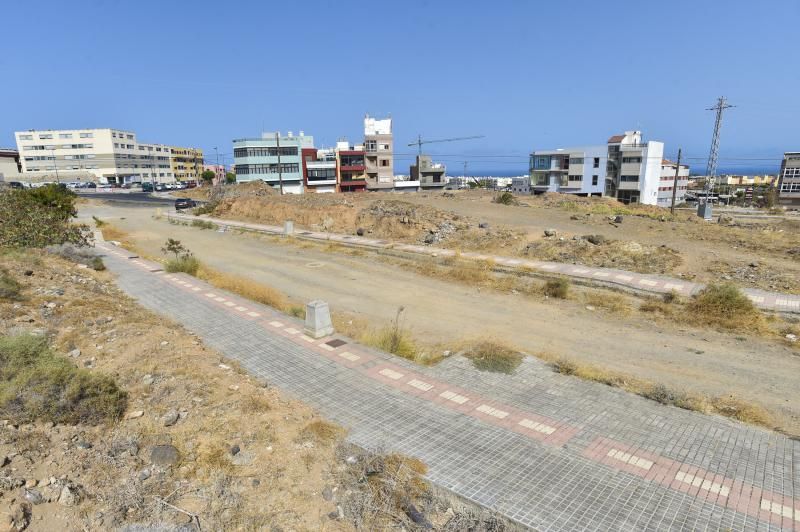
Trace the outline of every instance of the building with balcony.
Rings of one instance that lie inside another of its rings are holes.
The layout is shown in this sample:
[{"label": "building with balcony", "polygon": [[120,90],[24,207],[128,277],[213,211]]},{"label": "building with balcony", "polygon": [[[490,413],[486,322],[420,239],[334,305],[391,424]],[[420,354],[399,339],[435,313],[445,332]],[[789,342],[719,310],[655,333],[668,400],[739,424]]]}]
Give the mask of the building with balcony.
[{"label": "building with balcony", "polygon": [[306,148],[302,150],[304,183],[306,193],[332,193],[337,192],[337,161],[335,149],[320,149]]},{"label": "building with balcony", "polygon": [[210,171],[214,172],[214,177],[211,184],[215,185],[225,183],[225,180],[227,171],[225,166],[220,164],[203,164],[203,171]]},{"label": "building with balcony", "polygon": [[676,168],[678,172],[678,177],[677,188],[675,194],[675,204],[677,205],[685,202],[685,199],[689,181],[690,169],[688,165],[681,164],[679,170],[677,163],[663,158],[661,166],[661,180],[659,186],[658,193],[657,206],[669,208],[672,204],[672,197],[675,180]]},{"label": "building with balcony", "polygon": [[785,152],[778,179],[778,200],[779,204],[794,206],[800,206],[800,152]]},{"label": "building with balcony", "polygon": [[191,181],[200,182],[204,166],[203,150],[197,148],[173,147],[170,147],[170,164],[174,178],[179,181]]},{"label": "building with balcony", "polygon": [[536,150],[530,156],[530,189],[535,194],[550,192],[568,193],[583,196],[610,196],[624,203],[642,203],[657,205],[661,176],[661,165],[663,158],[663,143],[653,141],[643,142],[639,131],[630,131],[611,137],[605,146],[594,146],[548,150]]},{"label": "building with balcony", "polygon": [[361,192],[366,191],[366,177],[365,154],[364,146],[350,146],[347,141],[338,141],[336,149],[337,171],[338,184],[340,192]]},{"label": "building with balcony", "polygon": [[103,183],[172,182],[176,179],[170,163],[171,146],[139,142],[134,132],[107,128],[95,129],[59,130],[31,130],[14,133],[21,159],[23,177],[32,180],[66,180],[73,176],[86,176],[90,179]]},{"label": "building with balcony", "polygon": [[313,148],[313,136],[307,136],[301,131],[298,137],[292,134],[284,135],[277,133],[262,133],[261,138],[250,138],[236,139],[233,142],[235,171],[237,182],[244,182],[260,180],[279,190],[282,185],[283,193],[302,194],[304,190],[304,181],[302,149]]},{"label": "building with balcony", "polygon": [[367,190],[380,190],[389,191],[394,189],[393,152],[392,118],[378,120],[367,115],[364,120],[364,141],[366,184]]},{"label": "building with balcony", "polygon": [[445,165],[438,163],[433,163],[430,156],[426,155],[418,155],[416,158],[416,163],[410,166],[410,181],[419,181],[421,189],[425,190],[438,189],[443,189],[447,183],[445,174],[446,170]]}]

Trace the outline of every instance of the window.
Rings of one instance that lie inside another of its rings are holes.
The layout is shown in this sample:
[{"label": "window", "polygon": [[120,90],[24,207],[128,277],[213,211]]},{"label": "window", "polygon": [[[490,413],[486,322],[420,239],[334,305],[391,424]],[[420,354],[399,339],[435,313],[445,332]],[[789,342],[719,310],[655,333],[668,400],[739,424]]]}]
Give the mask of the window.
[{"label": "window", "polygon": [[366,140],[365,143],[365,151],[368,152],[373,152],[377,151],[377,141],[373,140]]},{"label": "window", "polygon": [[[242,165],[236,165],[236,175],[267,174],[278,174],[278,164],[253,164],[249,165],[246,164]],[[299,163],[281,163],[281,173],[299,173]]]},{"label": "window", "polygon": [[234,157],[265,157],[267,156],[274,157],[278,155],[279,151],[281,156],[298,156],[298,148],[295,146],[282,146],[280,150],[276,147],[265,147],[243,148],[234,148]]},{"label": "window", "polygon": [[117,148],[121,147],[120,146],[119,143],[114,143],[114,147]]},{"label": "window", "polygon": [[640,163],[642,162],[642,158],[640,157],[623,157],[622,160],[623,163]]},{"label": "window", "polygon": [[550,169],[550,164],[551,158],[548,156],[535,156],[534,159],[534,169]]},{"label": "window", "polygon": [[582,175],[570,175],[568,179],[568,181],[578,181],[578,182],[582,181]]},{"label": "window", "polygon": [[70,133],[60,133],[59,136],[60,139],[70,139],[72,138],[72,134]]},{"label": "window", "polygon": [[388,151],[389,149],[389,144],[381,144],[380,149],[383,150]]},{"label": "window", "polygon": [[127,139],[131,139],[131,140],[133,139],[133,135],[131,134],[127,134],[126,137]]},{"label": "window", "polygon": [[308,169],[308,181],[332,180],[336,178],[336,172],[335,168],[324,168],[320,169]]},{"label": "window", "polygon": [[639,180],[639,176],[637,175],[623,175],[619,178],[621,182],[638,182]]},{"label": "window", "polygon": [[129,149],[133,150],[134,149],[134,145],[130,144],[126,145],[126,148]]},{"label": "window", "polygon": [[116,132],[112,132],[112,137],[114,138],[118,137],[117,136]]},{"label": "window", "polygon": [[382,167],[389,167],[389,160],[387,159],[380,159],[379,164]]},{"label": "window", "polygon": [[78,134],[80,138],[93,138],[93,133],[89,132],[82,132]]},{"label": "window", "polygon": [[39,134],[39,139],[41,140],[52,139],[54,135],[50,134]]},{"label": "window", "polygon": [[[592,186],[597,186],[598,184],[598,175],[593,175],[592,178]],[[595,161],[599,164],[599,159],[595,157]]]},{"label": "window", "polygon": [[[599,168],[600,160],[600,158],[599,157],[595,157],[594,159],[593,157],[593,168]],[[594,177],[596,177],[595,175]],[[595,182],[594,184],[596,184]]]},{"label": "window", "polygon": [[21,140],[33,140],[33,136],[28,134],[24,135],[20,135],[19,138]]},{"label": "window", "polygon": [[584,163],[584,158],[570,158],[569,160],[569,164],[572,165],[583,165]]}]

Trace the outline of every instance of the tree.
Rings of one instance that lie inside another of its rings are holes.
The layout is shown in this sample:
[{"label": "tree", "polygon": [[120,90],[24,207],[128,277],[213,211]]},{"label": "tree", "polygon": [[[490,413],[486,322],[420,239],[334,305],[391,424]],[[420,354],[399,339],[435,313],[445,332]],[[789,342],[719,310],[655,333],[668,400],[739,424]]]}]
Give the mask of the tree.
[{"label": "tree", "polygon": [[66,220],[77,215],[75,207],[75,202],[77,195],[62,184],[48,184],[41,187],[23,190],[22,193],[26,194],[32,198],[35,202],[44,207],[59,213],[63,220]]},{"label": "tree", "polygon": [[232,184],[236,182],[236,177],[235,173],[231,172],[227,172],[225,176],[226,183],[231,184]]},{"label": "tree", "polygon": [[191,253],[184,247],[180,241],[169,237],[164,246],[161,250],[163,254],[173,253],[177,261],[181,254],[188,257]]},{"label": "tree", "polygon": [[201,177],[202,181],[206,184],[211,184],[216,175],[215,171],[210,170],[206,170],[202,172]]}]

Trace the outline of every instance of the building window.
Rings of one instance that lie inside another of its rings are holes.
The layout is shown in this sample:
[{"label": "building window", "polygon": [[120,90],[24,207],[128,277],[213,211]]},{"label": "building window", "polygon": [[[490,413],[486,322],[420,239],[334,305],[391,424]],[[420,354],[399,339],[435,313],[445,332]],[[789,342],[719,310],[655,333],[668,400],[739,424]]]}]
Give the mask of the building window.
[{"label": "building window", "polygon": [[366,140],[365,143],[365,151],[369,152],[373,152],[377,151],[377,141],[373,140]]},{"label": "building window", "polygon": [[72,134],[70,133],[60,133],[59,136],[60,139],[70,139],[72,138]]},{"label": "building window", "polygon": [[[278,147],[250,147],[246,148],[234,148],[234,157],[238,158],[245,157],[265,157],[267,156],[274,157],[278,155],[279,151]],[[298,156],[298,148],[295,146],[282,146],[280,149],[280,156]]]},{"label": "building window", "polygon": [[568,179],[570,181],[582,181],[582,175],[570,175]]},{"label": "building window", "polygon": [[381,159],[379,163],[380,166],[383,167],[389,167],[389,160],[387,159]]},{"label": "building window", "polygon": [[33,140],[33,136],[28,134],[24,135],[20,135],[19,138],[21,140]]},{"label": "building window", "polygon": [[551,162],[551,158],[548,156],[535,156],[534,159],[534,169],[549,169]]},{"label": "building window", "polygon": [[[278,164],[254,164],[235,165],[235,174],[240,175],[267,174],[278,174]],[[282,173],[299,173],[299,163],[281,163],[280,168]]]},{"label": "building window", "polygon": [[593,157],[593,168],[599,168],[600,160],[600,158],[599,157],[595,157],[594,159]]},{"label": "building window", "polygon": [[[593,175],[592,178],[592,186],[597,186],[598,184],[598,175]],[[599,159],[595,158],[595,160],[599,165]]]},{"label": "building window", "polygon": [[619,178],[621,182],[638,182],[639,180],[639,176],[637,175],[623,175]]},{"label": "building window", "polygon": [[131,134],[127,134],[126,137],[128,139],[133,139],[133,135]]},{"label": "building window", "polygon": [[640,163],[642,162],[642,158],[640,157],[623,157],[622,160],[623,163]]},{"label": "building window", "polygon": [[320,169],[308,169],[308,181],[332,180],[336,178],[336,172],[335,168],[324,168]]},{"label": "building window", "polygon": [[81,132],[83,133],[79,133],[79,137],[82,138],[93,138],[93,133],[89,132]]},{"label": "building window", "polygon": [[583,165],[584,163],[584,158],[581,158],[577,157],[575,158],[570,158],[569,160],[569,164],[572,165]]}]

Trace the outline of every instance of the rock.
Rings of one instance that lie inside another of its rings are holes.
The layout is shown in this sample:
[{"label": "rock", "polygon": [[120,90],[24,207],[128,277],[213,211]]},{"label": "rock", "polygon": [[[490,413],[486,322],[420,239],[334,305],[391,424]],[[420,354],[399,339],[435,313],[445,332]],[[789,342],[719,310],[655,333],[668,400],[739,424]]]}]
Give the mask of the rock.
[{"label": "rock", "polygon": [[322,496],[325,501],[329,501],[333,500],[333,492],[331,487],[329,486],[325,486],[325,487],[322,491]]},{"label": "rock", "polygon": [[489,227],[489,223],[487,222],[480,222],[478,225],[479,228],[484,229],[488,229]]},{"label": "rock", "polygon": [[792,343],[797,342],[798,338],[798,336],[794,334],[790,333],[785,335],[785,338]]},{"label": "rock", "polygon": [[585,310],[594,311],[596,309],[595,307],[591,305],[587,305],[585,308],[587,309]]},{"label": "rock", "polygon": [[164,466],[170,466],[176,464],[179,459],[179,452],[173,445],[156,445],[151,448],[150,462],[154,464]]},{"label": "rock", "polygon": [[29,525],[31,521],[32,509],[30,503],[21,503],[13,507],[13,510],[8,517],[8,530],[12,530],[21,531],[26,529]]},{"label": "rock", "polygon": [[74,487],[69,485],[65,485],[62,489],[58,499],[58,503],[64,506],[73,506],[77,505],[80,501],[80,493],[78,489]]},{"label": "rock", "polygon": [[166,346],[170,343],[167,341],[163,341],[159,344],[163,347],[164,346]]},{"label": "rock", "polygon": [[31,270],[25,270],[24,275],[27,276],[32,276],[34,272]]},{"label": "rock", "polygon": [[230,453],[232,456],[236,456],[240,451],[240,447],[238,444],[234,444],[230,449]]},{"label": "rock", "polygon": [[81,350],[78,348],[71,350],[68,354],[68,356],[72,358],[76,358],[80,356],[81,354]]},{"label": "rock", "polygon": [[593,234],[591,235],[587,235],[583,238],[592,244],[596,245],[600,245],[604,243],[605,243],[606,239],[604,235],[598,234]]},{"label": "rock", "polygon": [[752,268],[757,268],[759,267],[759,263],[757,262],[751,262],[750,264],[749,262],[749,267]]},{"label": "rock", "polygon": [[550,228],[544,230],[544,236],[547,237],[553,237],[557,235],[557,231],[554,229]]},{"label": "rock", "polygon": [[253,487],[256,487],[260,486],[260,482],[261,483],[259,479],[252,479],[252,481],[251,483]]},{"label": "rock", "polygon": [[152,472],[148,469],[143,469],[138,475],[139,482],[140,481],[144,481],[150,478]]},{"label": "rock", "polygon": [[32,488],[37,486],[38,482],[36,479],[27,479],[25,483],[25,488]]},{"label": "rock", "polygon": [[623,222],[623,217],[620,215],[616,215],[613,220],[614,222],[618,224]]},{"label": "rock", "polygon": [[142,379],[142,383],[148,386],[152,385],[153,384],[155,379],[152,375],[148,374],[145,374]]},{"label": "rock", "polygon": [[425,529],[429,529],[433,528],[432,524],[428,521],[424,514],[417,509],[414,504],[408,503],[403,509],[408,517],[417,525],[421,528]]},{"label": "rock", "polygon": [[162,421],[164,426],[167,427],[172,426],[176,424],[179,418],[179,413],[174,410],[170,410],[163,416]]},{"label": "rock", "polygon": [[357,236],[363,236],[364,234],[364,229],[362,228],[358,228],[356,231]]},{"label": "rock", "polygon": [[4,467],[10,463],[12,461],[11,460],[7,455],[4,455],[0,456],[0,467]]},{"label": "rock", "polygon": [[140,410],[136,410],[138,411],[132,411],[126,414],[125,418],[128,419],[134,419],[142,417],[144,415],[144,411]]},{"label": "rock", "polygon": [[718,217],[718,224],[725,225],[731,225],[735,223],[733,217],[729,215],[723,214]]},{"label": "rock", "polygon": [[44,498],[39,490],[33,489],[25,489],[24,496],[25,500],[34,505],[42,504],[44,502]]},{"label": "rock", "polygon": [[230,458],[230,462],[234,465],[239,466],[244,466],[252,464],[255,457],[252,452],[246,451],[242,451]]},{"label": "rock", "polygon": [[81,440],[76,443],[77,448],[78,447],[84,449],[89,449],[93,447],[93,444],[84,440]]}]

